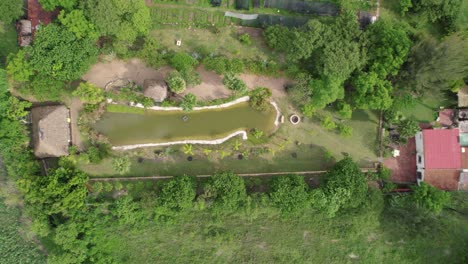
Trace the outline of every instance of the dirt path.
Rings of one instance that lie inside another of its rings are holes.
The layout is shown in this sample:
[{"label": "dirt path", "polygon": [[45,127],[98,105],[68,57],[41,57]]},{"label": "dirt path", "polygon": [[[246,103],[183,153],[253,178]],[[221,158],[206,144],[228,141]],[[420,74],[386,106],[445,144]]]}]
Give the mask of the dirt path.
[{"label": "dirt path", "polygon": [[[171,67],[163,67],[157,70],[151,68],[145,65],[145,63],[138,59],[132,59],[128,61],[116,60],[109,62],[101,62],[94,65],[91,68],[82,78],[87,81],[103,88],[109,82],[119,78],[127,78],[132,80],[139,85],[143,85],[144,79],[156,79],[160,80],[164,79],[167,73],[171,71]],[[229,97],[231,93],[222,83],[222,76],[210,71],[205,70],[203,66],[199,66],[196,70],[200,75],[202,83],[192,87],[188,87],[185,93],[192,93],[197,96],[200,100],[210,100]],[[271,89],[274,97],[284,97],[286,94],[284,86],[292,82],[292,81],[286,78],[279,78],[264,76],[259,76],[251,74],[241,74],[240,77],[247,85],[251,89],[261,86]]]},{"label": "dirt path", "polygon": [[79,150],[80,151],[84,151],[84,144],[81,138],[81,136],[78,125],[79,113],[83,108],[83,103],[77,98],[73,98],[70,105],[71,130],[71,136],[72,144],[76,146]]}]

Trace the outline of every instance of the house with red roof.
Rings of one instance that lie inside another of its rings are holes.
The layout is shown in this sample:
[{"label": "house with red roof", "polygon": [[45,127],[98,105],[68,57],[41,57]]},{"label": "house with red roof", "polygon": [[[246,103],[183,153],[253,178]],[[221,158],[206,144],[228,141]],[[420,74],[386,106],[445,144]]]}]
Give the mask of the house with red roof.
[{"label": "house with red roof", "polygon": [[458,128],[450,129],[425,129],[416,134],[416,153],[417,179],[418,183],[425,182],[444,190],[468,190],[468,149],[460,144],[460,132]]}]

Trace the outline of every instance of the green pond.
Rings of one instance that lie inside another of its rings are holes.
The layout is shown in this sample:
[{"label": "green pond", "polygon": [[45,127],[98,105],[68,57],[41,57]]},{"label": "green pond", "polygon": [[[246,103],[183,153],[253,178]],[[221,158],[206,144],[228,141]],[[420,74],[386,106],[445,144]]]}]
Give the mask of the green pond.
[{"label": "green pond", "polygon": [[167,142],[191,139],[202,140],[209,140],[221,138],[239,130],[249,130],[255,128],[264,131],[264,133],[269,134],[273,132],[275,128],[274,122],[276,117],[276,112],[273,106],[269,110],[264,112],[257,111],[253,109],[246,103],[240,103],[231,107],[219,109],[200,110],[191,112],[175,111],[159,111],[147,110],[144,114],[122,113],[108,112],[104,113],[100,120],[94,124],[94,129],[108,138],[111,144],[115,146],[138,144]]}]

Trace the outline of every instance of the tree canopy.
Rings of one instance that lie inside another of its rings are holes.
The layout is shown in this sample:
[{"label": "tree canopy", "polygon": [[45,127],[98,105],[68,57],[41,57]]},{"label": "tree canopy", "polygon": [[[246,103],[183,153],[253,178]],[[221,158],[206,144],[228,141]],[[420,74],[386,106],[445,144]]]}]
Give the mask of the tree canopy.
[{"label": "tree canopy", "polygon": [[39,0],[40,3],[43,9],[46,10],[51,11],[57,8],[58,7],[62,7],[67,10],[69,10],[73,8],[76,5],[77,1],[78,0]]},{"label": "tree canopy", "polygon": [[418,185],[420,186],[415,186],[412,188],[414,192],[412,195],[412,197],[418,206],[420,206],[425,209],[438,215],[442,210],[450,201],[450,193],[446,192],[447,191],[440,190],[424,182],[423,182]]},{"label": "tree canopy", "polygon": [[114,45],[114,49],[116,49],[117,53],[126,53],[129,46],[130,46],[134,43],[138,36],[147,36],[151,22],[150,13],[148,8],[145,4],[145,0],[102,0],[98,1],[92,0],[84,0],[82,3],[86,16],[95,26],[100,36],[106,36],[115,38]]},{"label": "tree canopy", "polygon": [[269,193],[271,200],[282,212],[285,215],[297,212],[304,209],[310,205],[309,196],[308,190],[309,188],[305,182],[303,176],[295,175],[290,175],[286,176],[275,177],[272,181],[270,185],[271,189]]},{"label": "tree canopy", "polygon": [[61,167],[49,173],[46,177],[42,176],[32,176],[20,179],[18,182],[19,186],[25,194],[25,200],[29,203],[41,209],[39,211],[47,215],[58,214],[70,215],[72,213],[76,210],[82,209],[85,205],[85,199],[87,194],[87,190],[85,184],[89,178],[85,173],[72,168]]},{"label": "tree canopy", "polygon": [[354,104],[358,107],[362,109],[384,110],[392,106],[393,100],[392,94],[393,90],[392,84],[388,81],[384,79],[380,79],[377,73],[373,72],[367,73],[360,73],[352,80],[352,84],[355,90],[352,93],[352,97]]},{"label": "tree canopy", "polygon": [[161,190],[160,194],[158,196],[158,200],[160,205],[173,210],[181,210],[191,208],[196,195],[195,188],[195,182],[193,178],[188,176],[178,176],[164,183]]},{"label": "tree canopy", "polygon": [[246,201],[247,195],[244,180],[240,177],[231,172],[227,172],[223,173],[217,174],[209,178],[209,180],[205,186],[205,193],[206,197],[211,198],[216,206],[223,209],[228,210],[234,210],[238,208]]},{"label": "tree canopy", "polygon": [[74,33],[68,31],[64,28],[54,24],[50,24],[37,31],[35,41],[30,53],[30,58],[29,62],[35,71],[48,75],[59,80],[66,81],[79,79],[84,72],[88,70],[89,66],[97,60],[98,50],[92,40],[86,38],[78,39]]},{"label": "tree canopy", "polygon": [[0,21],[1,21],[7,24],[11,23],[23,15],[24,11],[23,10],[23,0],[7,0],[3,1],[0,1]]},{"label": "tree canopy", "polygon": [[350,158],[344,158],[344,159],[335,164],[326,174],[322,189],[326,196],[333,197],[340,208],[357,208],[365,201],[368,188],[366,179],[359,166]]},{"label": "tree canopy", "polygon": [[87,20],[82,10],[76,10],[69,11],[68,13],[63,10],[60,13],[58,17],[59,21],[70,31],[74,33],[78,39],[85,38],[93,39],[93,40],[98,38],[98,34],[96,30],[94,25]]}]

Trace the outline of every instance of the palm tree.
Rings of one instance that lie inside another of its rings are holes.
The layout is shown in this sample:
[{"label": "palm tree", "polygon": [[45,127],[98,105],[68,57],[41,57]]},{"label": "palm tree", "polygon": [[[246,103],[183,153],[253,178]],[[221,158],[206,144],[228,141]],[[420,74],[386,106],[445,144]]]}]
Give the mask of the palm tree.
[{"label": "palm tree", "polygon": [[194,155],[192,145],[190,144],[185,144],[183,147],[183,152],[187,155]]}]

